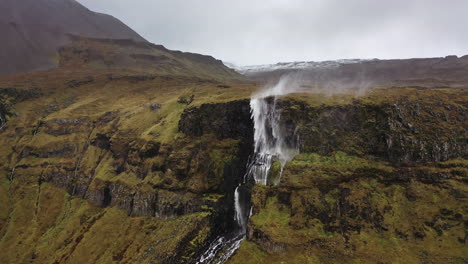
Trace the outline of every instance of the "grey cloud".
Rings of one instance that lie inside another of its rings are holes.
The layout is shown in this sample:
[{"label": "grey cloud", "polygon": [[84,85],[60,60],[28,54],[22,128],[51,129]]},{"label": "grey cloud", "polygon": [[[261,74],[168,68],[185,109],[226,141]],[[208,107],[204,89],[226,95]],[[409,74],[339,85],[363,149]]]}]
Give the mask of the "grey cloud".
[{"label": "grey cloud", "polygon": [[92,10],[109,14],[118,18],[152,42],[164,45],[168,48],[207,54],[223,60],[243,65],[252,64],[274,63],[279,61],[320,60],[351,58],[398,58],[443,56],[451,54],[460,55],[468,54],[468,35],[465,30],[468,26],[468,1],[464,0],[441,1],[437,0],[400,0],[386,1],[364,0],[238,0],[111,0],[77,0]]}]

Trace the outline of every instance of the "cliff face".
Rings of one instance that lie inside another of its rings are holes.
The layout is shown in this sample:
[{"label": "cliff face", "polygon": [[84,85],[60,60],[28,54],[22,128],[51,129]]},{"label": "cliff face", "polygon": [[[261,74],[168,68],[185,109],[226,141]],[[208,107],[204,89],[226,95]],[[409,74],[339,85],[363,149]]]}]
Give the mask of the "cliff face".
[{"label": "cliff face", "polygon": [[[249,222],[247,240],[229,263],[261,263],[392,263],[398,262],[413,263],[463,263],[466,258],[467,217],[464,202],[466,198],[466,181],[468,176],[466,138],[467,116],[465,90],[391,89],[372,92],[368,96],[352,99],[344,103],[335,97],[316,105],[313,98],[295,97],[281,100],[283,126],[294,126],[289,130],[299,136],[301,153],[285,167],[278,186],[255,186],[252,195],[253,214]],[[274,170],[271,176],[276,177],[279,172]]]},{"label": "cliff face", "polygon": [[[64,67],[50,72],[1,78],[0,115],[3,119],[0,135],[0,204],[0,256],[4,262],[61,263],[137,262],[142,263],[193,263],[216,236],[232,229],[234,190],[244,175],[253,144],[253,125],[250,116],[249,97],[257,87],[235,82],[228,83],[186,75],[172,76],[96,67],[69,68]],[[309,94],[291,95],[278,100],[285,132],[298,136],[301,154],[285,166],[280,179],[278,164],[274,164],[271,176],[280,183],[276,186],[254,186],[252,194],[253,214],[248,224],[247,238],[230,262],[276,263],[411,262],[462,263],[466,257],[466,178],[468,174],[466,131],[468,119],[466,90],[462,88],[393,88],[371,89],[366,95],[356,96],[343,94],[331,96]]]},{"label": "cliff face", "polygon": [[[253,90],[249,85],[220,83],[192,77],[175,77],[97,71],[85,70],[71,74],[60,70],[17,77],[6,77],[1,80],[2,90],[1,113],[5,120],[0,131],[1,180],[0,237],[1,258],[3,262],[69,263],[120,262],[192,263],[212,237],[229,228],[233,213],[232,193],[244,170],[251,147],[250,138],[253,131],[247,103],[241,111],[238,102],[228,102],[227,98],[244,98]],[[191,107],[211,103],[213,109],[224,114],[212,117],[211,130],[204,130],[203,136],[192,132],[198,123],[190,121]],[[246,124],[230,133],[217,134],[236,122]]]},{"label": "cliff face", "polygon": [[[309,107],[307,103],[295,102],[284,102],[284,118],[295,121],[301,143],[301,151],[328,155],[337,151],[342,151],[356,155],[371,155],[379,159],[401,164],[423,162],[437,162],[466,156],[468,153],[465,147],[466,133],[465,125],[467,121],[468,115],[463,97],[459,98],[452,97],[451,90],[436,91],[429,89],[387,89],[379,92],[389,97],[380,99],[373,97],[372,92],[370,96],[355,100],[351,103],[337,107],[324,105],[316,107]],[[463,95],[463,89],[452,90]],[[396,98],[390,99],[393,94],[398,94]]]}]

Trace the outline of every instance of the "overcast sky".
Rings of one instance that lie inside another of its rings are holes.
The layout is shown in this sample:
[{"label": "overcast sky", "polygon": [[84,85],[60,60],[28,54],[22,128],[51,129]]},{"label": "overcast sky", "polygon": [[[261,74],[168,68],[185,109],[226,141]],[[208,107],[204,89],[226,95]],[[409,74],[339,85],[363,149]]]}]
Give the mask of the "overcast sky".
[{"label": "overcast sky", "polygon": [[151,42],[164,45],[168,48],[211,55],[219,59],[241,65],[274,63],[278,62],[312,60],[314,61],[350,58],[392,58],[437,57],[453,54],[459,56],[468,54],[468,0],[275,0],[87,0],[77,0],[91,10],[109,14],[117,17]]}]

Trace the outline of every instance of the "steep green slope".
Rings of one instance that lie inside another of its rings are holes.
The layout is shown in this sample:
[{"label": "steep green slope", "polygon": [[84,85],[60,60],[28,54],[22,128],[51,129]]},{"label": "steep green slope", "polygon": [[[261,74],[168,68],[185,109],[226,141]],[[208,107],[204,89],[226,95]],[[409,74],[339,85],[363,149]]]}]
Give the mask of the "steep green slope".
[{"label": "steep green slope", "polygon": [[[248,97],[253,88],[247,85],[224,83],[192,77],[178,77],[135,74],[124,71],[113,72],[92,70],[70,72],[62,69],[53,72],[2,78],[1,85],[9,93],[8,104],[2,104],[8,111],[8,120],[0,132],[0,176],[1,180],[0,237],[0,255],[3,263],[109,263],[113,262],[190,263],[214,234],[223,230],[224,219],[233,213],[227,201],[235,185],[230,181],[245,162],[240,154],[246,144],[236,133],[225,137],[206,136],[201,138],[187,137],[178,131],[180,116],[185,109],[208,102],[218,102],[221,109],[228,107],[222,102]],[[248,105],[244,117],[249,124]]]},{"label": "steep green slope", "polygon": [[[66,67],[51,72],[1,78],[0,83],[3,92],[2,115],[8,120],[0,132],[0,258],[6,263],[193,263],[214,237],[231,228],[233,216],[233,191],[244,175],[248,158],[252,151],[253,125],[250,116],[249,97],[258,87],[229,79],[204,79],[185,73],[178,75],[159,74],[85,64],[78,68]],[[467,93],[463,88],[382,88],[369,91],[367,95],[291,95],[279,101],[284,119],[299,136],[301,153],[284,170],[278,186],[255,186],[252,193],[253,215],[249,221],[247,238],[229,263],[384,263],[405,262],[463,263],[466,258],[466,162]],[[278,170],[274,169],[271,177],[278,177]]]}]

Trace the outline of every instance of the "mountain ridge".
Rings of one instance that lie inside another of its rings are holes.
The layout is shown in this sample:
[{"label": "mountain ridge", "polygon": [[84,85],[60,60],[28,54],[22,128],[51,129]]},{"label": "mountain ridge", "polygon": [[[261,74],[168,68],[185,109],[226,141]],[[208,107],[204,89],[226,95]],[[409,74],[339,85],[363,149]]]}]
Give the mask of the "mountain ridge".
[{"label": "mountain ridge", "polygon": [[70,42],[69,34],[85,36],[118,39],[132,39],[136,41],[147,42],[144,38],[120,21],[112,16],[93,12],[76,1],[72,0],[23,0],[19,1],[5,0],[0,3],[0,31],[5,40],[0,45],[0,59],[3,63],[0,67],[0,74],[11,74],[51,69],[57,65],[56,58],[56,49]]},{"label": "mountain ridge", "polygon": [[444,57],[382,60],[375,59],[371,60],[345,60],[317,62],[280,63],[271,65],[251,67],[237,68],[237,71],[250,78],[263,83],[273,83],[278,81],[283,76],[291,74],[295,74],[295,78],[300,81],[303,85],[313,88],[339,88],[353,86],[365,87],[378,86],[393,86],[400,87],[404,86],[437,87],[466,87],[468,80],[466,73],[468,72],[468,55],[459,57],[453,55]]},{"label": "mountain ridge", "polygon": [[238,65],[234,63],[228,62],[224,62],[225,65],[230,68],[235,70],[240,73],[246,75],[253,75],[257,73],[268,72],[279,70],[305,70],[325,68],[336,68],[343,65],[364,63],[371,62],[380,63],[378,62],[401,61],[426,60],[435,59],[459,59],[468,58],[468,55],[457,57],[459,56],[453,55],[448,55],[444,57],[413,58],[399,59],[380,59],[376,58],[368,59],[359,59],[361,58],[347,59],[328,60],[320,61],[300,61],[280,62],[269,64]]}]

